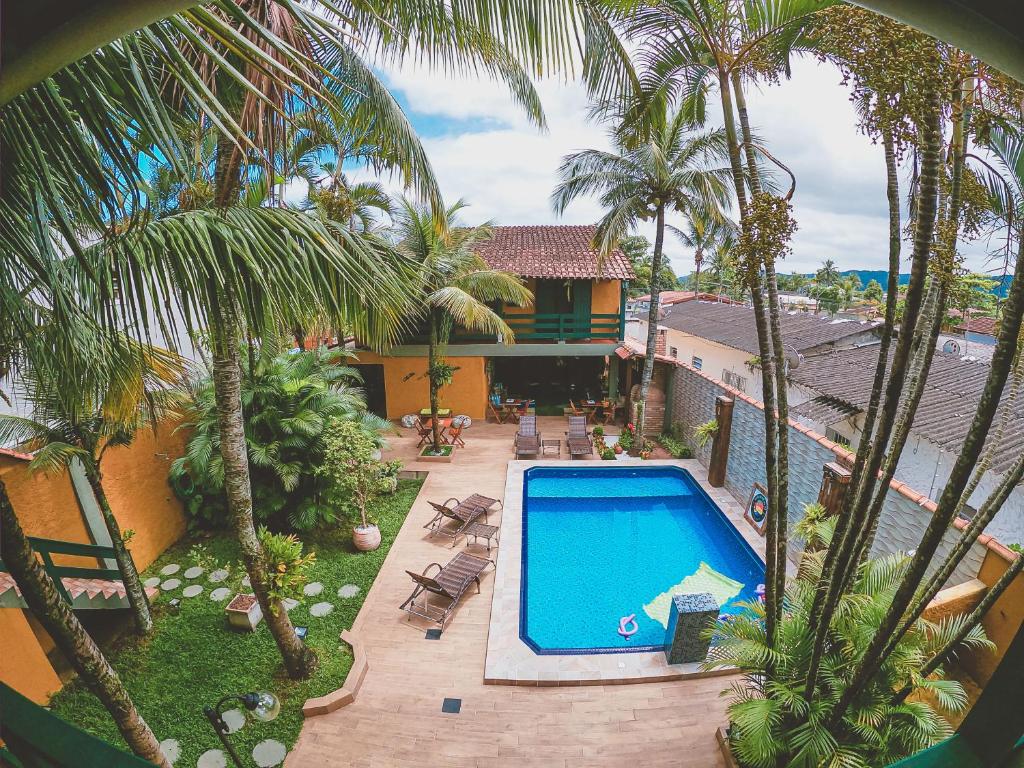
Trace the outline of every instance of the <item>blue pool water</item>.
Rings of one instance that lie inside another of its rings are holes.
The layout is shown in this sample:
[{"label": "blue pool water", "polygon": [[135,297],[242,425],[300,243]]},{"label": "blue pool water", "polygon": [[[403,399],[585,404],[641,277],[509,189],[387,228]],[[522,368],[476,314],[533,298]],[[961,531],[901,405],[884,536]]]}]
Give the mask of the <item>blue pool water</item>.
[{"label": "blue pool water", "polygon": [[[755,599],[755,587],[764,581],[764,565],[688,472],[677,467],[648,467],[530,468],[524,476],[521,622],[520,635],[537,653],[548,654],[647,651],[664,646],[665,628],[646,614],[642,606],[696,572],[702,563],[744,585],[739,594],[723,607],[723,613],[737,612],[736,601]],[[617,632],[620,617],[631,614],[635,615],[639,631],[626,641]]]}]

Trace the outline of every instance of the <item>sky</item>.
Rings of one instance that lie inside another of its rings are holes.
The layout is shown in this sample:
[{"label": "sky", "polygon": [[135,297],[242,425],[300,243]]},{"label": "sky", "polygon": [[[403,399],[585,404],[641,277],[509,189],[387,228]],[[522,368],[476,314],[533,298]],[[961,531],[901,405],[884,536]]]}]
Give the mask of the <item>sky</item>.
[{"label": "sky", "polygon": [[[524,224],[595,223],[603,213],[596,199],[579,199],[559,218],[552,209],[548,198],[557,181],[557,169],[564,155],[581,149],[609,147],[604,128],[587,120],[588,101],[582,85],[556,80],[537,84],[549,126],[545,132],[532,125],[501,84],[485,79],[451,77],[408,66],[382,73],[382,78],[405,109],[422,140],[448,203],[462,197],[471,206],[463,212],[464,223]],[[794,171],[798,181],[793,204],[798,227],[792,249],[780,271],[814,272],[828,258],[842,269],[887,269],[887,214],[883,149],[857,130],[855,113],[834,67],[804,58],[794,63],[792,79],[748,94],[748,108],[755,133],[763,139],[768,150]],[[669,237],[665,248],[678,275],[693,271],[692,251]],[[964,245],[968,266],[979,270],[984,265],[986,242]],[[709,116],[709,127],[720,125],[720,114]],[[639,231],[653,240],[653,225]],[[393,191],[400,191],[398,183],[385,181]],[[358,172],[353,178],[367,179],[368,173]]]}]

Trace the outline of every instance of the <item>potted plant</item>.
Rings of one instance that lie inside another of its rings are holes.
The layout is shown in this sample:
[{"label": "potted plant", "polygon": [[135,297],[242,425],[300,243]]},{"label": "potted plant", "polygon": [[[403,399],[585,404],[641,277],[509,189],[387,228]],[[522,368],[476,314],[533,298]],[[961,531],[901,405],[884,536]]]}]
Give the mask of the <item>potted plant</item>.
[{"label": "potted plant", "polygon": [[325,431],[325,451],[324,462],[317,472],[329,479],[329,493],[332,501],[355,517],[357,521],[353,528],[353,541],[356,548],[362,551],[374,550],[379,547],[381,540],[380,529],[368,518],[368,504],[388,490],[393,483],[388,476],[389,469],[383,463],[372,458],[375,446],[373,441],[359,425],[349,421],[332,420]]},{"label": "potted plant", "polygon": [[718,423],[716,419],[712,419],[699,425],[694,429],[694,438],[699,448],[705,447],[708,442],[717,434],[719,427]]},{"label": "potted plant", "polygon": [[607,461],[615,460],[616,455],[615,451],[611,448],[607,447],[602,447],[599,452],[601,459]]},{"label": "potted plant", "polygon": [[630,422],[624,428],[619,437],[618,443],[624,451],[632,455],[636,444],[634,423]]}]

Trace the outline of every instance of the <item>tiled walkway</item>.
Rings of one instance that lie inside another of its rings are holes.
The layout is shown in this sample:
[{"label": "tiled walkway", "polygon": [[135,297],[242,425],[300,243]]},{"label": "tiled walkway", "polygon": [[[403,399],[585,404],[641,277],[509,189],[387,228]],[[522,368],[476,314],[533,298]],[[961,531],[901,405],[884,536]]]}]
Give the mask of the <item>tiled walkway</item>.
[{"label": "tiled walkway", "polygon": [[[412,588],[404,569],[419,571],[430,562],[444,562],[465,545],[461,538],[453,551],[447,539],[430,539],[421,527],[432,515],[425,499],[439,501],[476,492],[502,497],[515,426],[477,423],[464,434],[467,444],[450,464],[415,463],[415,439],[393,439],[393,453],[404,460],[408,469],[427,469],[430,473],[352,629],[366,649],[369,670],[354,703],[332,713],[308,719],[286,765],[290,768],[337,766],[387,768],[408,766],[590,768],[629,766],[723,767],[714,732],[725,720],[725,702],[719,695],[731,679],[722,677],[672,682],[560,688],[484,685],[483,678],[493,581],[491,570],[484,578],[481,595],[470,594],[463,602],[440,640],[425,640],[425,624],[407,621],[398,608]],[[541,431],[561,438],[564,419],[541,419]],[[461,699],[461,711],[456,715],[441,712],[444,698]],[[486,554],[482,546],[470,551]]]}]

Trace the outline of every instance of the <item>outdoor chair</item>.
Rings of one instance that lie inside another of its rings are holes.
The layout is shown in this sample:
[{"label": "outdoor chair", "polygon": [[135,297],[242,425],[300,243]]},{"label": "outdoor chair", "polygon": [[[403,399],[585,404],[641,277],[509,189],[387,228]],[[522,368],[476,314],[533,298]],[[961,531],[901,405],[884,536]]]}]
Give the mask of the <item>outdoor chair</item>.
[{"label": "outdoor chair", "polygon": [[488,400],[488,408],[490,415],[494,418],[496,422],[500,424],[504,423],[504,416],[501,410],[498,409],[492,401]]},{"label": "outdoor chair", "polygon": [[515,436],[514,445],[515,453],[517,458],[522,455],[536,455],[540,452],[541,442],[541,436],[537,429],[536,416],[525,415],[520,417],[519,428]]},{"label": "outdoor chair", "polygon": [[485,523],[489,512],[494,505],[502,505],[498,500],[478,494],[474,494],[461,502],[453,497],[440,504],[430,501],[426,502],[435,510],[435,516],[422,527],[431,531],[430,536],[439,535],[451,538],[453,547],[459,535],[464,534],[467,528],[479,518],[483,516]]},{"label": "outdoor chair", "polygon": [[581,416],[585,417],[586,413],[575,404],[571,398],[569,401],[569,406],[565,415],[572,417],[573,416]]},{"label": "outdoor chair", "polygon": [[587,430],[587,420],[586,416],[569,416],[569,431],[566,432],[566,442],[570,457],[592,455],[594,451],[592,440]]},{"label": "outdoor chair", "polygon": [[432,439],[432,430],[430,426],[420,421],[419,421],[414,425],[420,438],[419,442],[417,447],[422,446],[429,440]]},{"label": "outdoor chair", "polygon": [[465,447],[465,442],[461,439],[461,434],[465,427],[461,422],[458,426],[454,425],[454,424],[448,429],[446,437],[447,443],[453,446]]},{"label": "outdoor chair", "polygon": [[[406,570],[416,585],[411,595],[399,607],[409,614],[409,620],[414,615],[440,625],[441,632],[470,585],[475,582],[478,594],[480,590],[480,576],[488,565],[493,565],[491,560],[461,552],[443,566],[437,563],[431,563],[419,574]],[[431,595],[440,599],[432,602]],[[429,575],[433,568],[437,569],[436,573]],[[422,596],[422,602],[417,600]]]}]

